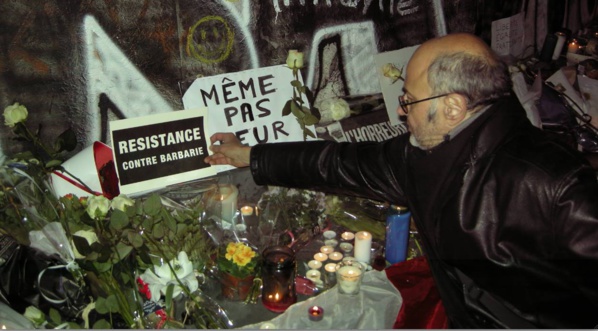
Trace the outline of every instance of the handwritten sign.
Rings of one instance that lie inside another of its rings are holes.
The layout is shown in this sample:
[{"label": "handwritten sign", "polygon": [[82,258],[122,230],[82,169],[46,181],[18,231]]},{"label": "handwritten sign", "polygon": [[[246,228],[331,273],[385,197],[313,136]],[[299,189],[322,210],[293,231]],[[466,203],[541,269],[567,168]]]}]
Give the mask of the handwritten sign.
[{"label": "handwritten sign", "polygon": [[293,95],[291,83],[294,79],[292,72],[288,67],[280,65],[195,79],[182,98],[185,109],[207,108],[209,112],[208,126],[211,132],[233,132],[245,144],[251,146],[261,143],[296,141],[303,141],[303,131],[293,115],[282,116],[282,110],[285,104]]},{"label": "handwritten sign", "polygon": [[517,57],[520,56],[523,51],[524,41],[524,17],[522,13],[520,13],[513,16],[495,21],[492,22],[492,26],[491,47],[498,55],[503,56],[512,55]]},{"label": "handwritten sign", "polygon": [[207,117],[207,109],[197,109],[170,112],[110,122],[110,132],[113,144],[112,148],[120,185],[120,192],[129,195],[159,189],[167,186],[217,174],[215,170],[202,160],[208,155],[209,134],[206,130],[205,122]]}]

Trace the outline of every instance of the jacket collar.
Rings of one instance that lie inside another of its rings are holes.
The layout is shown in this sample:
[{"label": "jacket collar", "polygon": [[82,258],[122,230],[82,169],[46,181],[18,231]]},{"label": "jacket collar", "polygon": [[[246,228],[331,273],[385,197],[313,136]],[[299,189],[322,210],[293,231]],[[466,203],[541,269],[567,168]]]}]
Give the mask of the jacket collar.
[{"label": "jacket collar", "polygon": [[515,133],[517,129],[527,125],[531,125],[523,108],[515,95],[513,95],[501,99],[492,105],[488,110],[475,120],[481,122],[478,128],[472,136],[472,161],[493,154],[496,149],[505,143],[515,138]]}]

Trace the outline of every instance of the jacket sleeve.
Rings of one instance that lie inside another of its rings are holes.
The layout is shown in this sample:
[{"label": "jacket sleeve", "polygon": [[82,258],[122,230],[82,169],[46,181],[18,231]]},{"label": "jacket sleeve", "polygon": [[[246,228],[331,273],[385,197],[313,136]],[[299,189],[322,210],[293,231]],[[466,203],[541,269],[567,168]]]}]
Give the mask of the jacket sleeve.
[{"label": "jacket sleeve", "polygon": [[342,143],[327,141],[297,142],[285,143],[265,144],[253,146],[251,151],[250,162],[251,171],[255,182],[259,185],[272,185],[315,190],[332,193],[340,193],[396,203],[404,202],[404,195],[397,178],[402,158],[399,156],[402,144],[398,137],[384,142]]}]

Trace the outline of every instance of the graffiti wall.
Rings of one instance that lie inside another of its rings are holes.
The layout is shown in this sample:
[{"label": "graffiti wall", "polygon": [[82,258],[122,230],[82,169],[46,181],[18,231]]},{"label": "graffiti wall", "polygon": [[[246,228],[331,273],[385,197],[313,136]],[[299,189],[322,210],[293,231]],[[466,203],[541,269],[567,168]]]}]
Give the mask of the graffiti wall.
[{"label": "graffiti wall", "polygon": [[[1,0],[0,7],[0,103],[2,108],[15,102],[26,105],[30,113],[30,125],[41,128],[42,137],[52,138],[70,126],[76,130],[81,149],[96,140],[107,142],[107,121],[182,109],[181,95],[194,78],[284,63],[288,49],[298,49],[307,54],[303,77],[319,99],[334,95],[356,95],[380,92],[374,69],[373,54],[418,44],[432,37],[458,31],[472,32],[487,38],[489,34],[489,21],[508,16],[522,8],[522,1],[505,2],[466,0],[174,0]],[[12,140],[8,130],[2,126],[0,138],[0,155],[16,152],[21,146]]]}]

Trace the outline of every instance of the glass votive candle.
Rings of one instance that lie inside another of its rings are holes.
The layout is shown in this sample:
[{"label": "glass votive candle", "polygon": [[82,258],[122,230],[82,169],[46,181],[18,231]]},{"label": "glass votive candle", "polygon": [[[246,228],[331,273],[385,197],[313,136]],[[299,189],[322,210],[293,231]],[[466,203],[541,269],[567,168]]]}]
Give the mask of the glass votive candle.
[{"label": "glass votive candle", "polygon": [[328,259],[328,255],[324,253],[320,252],[315,254],[314,255],[314,260],[316,260],[322,262],[326,261]]},{"label": "glass votive candle", "polygon": [[322,307],[318,306],[312,306],[308,308],[308,316],[311,321],[320,321],[323,319],[324,315],[324,310]]},{"label": "glass votive candle", "polygon": [[321,268],[322,266],[322,262],[317,260],[310,260],[308,263],[308,267],[311,269],[316,269],[316,270]]},{"label": "glass votive candle", "polygon": [[313,269],[311,269],[306,272],[306,278],[313,282],[316,286],[322,283],[321,277],[321,273],[319,270]]},{"label": "glass votive candle", "polygon": [[356,295],[359,293],[361,284],[365,270],[363,265],[357,261],[339,262],[336,267],[336,280],[338,284],[338,290],[340,294],[352,295]]},{"label": "glass votive candle", "polygon": [[331,254],[334,250],[334,248],[330,246],[328,246],[324,245],[326,246],[321,246],[320,248],[320,252],[326,254]]},{"label": "glass votive candle", "polygon": [[339,247],[343,252],[348,253],[352,251],[353,247],[353,245],[351,243],[347,242],[342,242]]},{"label": "glass votive candle", "polygon": [[329,240],[325,240],[324,244],[327,246],[332,247],[334,249],[338,244],[338,240],[334,239],[327,239]]},{"label": "glass votive candle", "polygon": [[323,235],[325,239],[334,239],[336,236],[336,232],[331,230],[328,230],[324,232]]},{"label": "glass votive candle", "polygon": [[297,297],[295,287],[295,281],[296,265],[295,254],[293,250],[287,246],[272,246],[265,249],[262,254],[264,263],[262,270],[262,279],[263,283],[262,292],[262,302],[265,307],[271,311],[277,313],[282,313],[290,306],[297,301]]},{"label": "glass votive candle", "polygon": [[331,261],[338,262],[342,260],[343,256],[344,255],[340,252],[333,252],[329,254],[328,257]]},{"label": "glass votive candle", "polygon": [[330,288],[334,286],[336,283],[336,263],[327,263],[324,267],[324,284],[326,288]]},{"label": "glass votive candle", "polygon": [[355,237],[354,233],[349,231],[346,231],[341,234],[341,236],[342,240],[346,241],[350,241],[354,239]]}]

